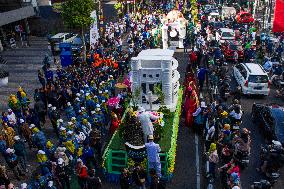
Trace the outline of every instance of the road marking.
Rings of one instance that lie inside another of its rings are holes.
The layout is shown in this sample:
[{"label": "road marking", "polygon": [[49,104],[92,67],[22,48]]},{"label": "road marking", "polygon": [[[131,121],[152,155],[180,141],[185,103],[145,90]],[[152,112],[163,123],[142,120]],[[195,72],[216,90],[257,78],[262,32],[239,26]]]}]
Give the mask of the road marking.
[{"label": "road marking", "polygon": [[196,158],[195,156],[196,162],[196,182],[197,184],[196,189],[200,189],[200,172],[199,157],[199,147],[198,149],[199,143],[197,134],[195,134],[195,144]]}]

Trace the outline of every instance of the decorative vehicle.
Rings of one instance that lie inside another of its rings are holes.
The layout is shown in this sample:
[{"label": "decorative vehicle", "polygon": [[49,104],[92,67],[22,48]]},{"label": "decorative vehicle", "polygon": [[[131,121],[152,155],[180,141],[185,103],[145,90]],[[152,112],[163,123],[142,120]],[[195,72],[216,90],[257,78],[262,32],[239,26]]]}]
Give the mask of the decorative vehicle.
[{"label": "decorative vehicle", "polygon": [[254,22],[254,19],[250,13],[246,12],[242,12],[238,13],[236,17],[236,21],[239,23],[246,24],[246,23],[250,23]]},{"label": "decorative vehicle", "polygon": [[237,41],[228,41],[223,44],[222,45],[222,50],[224,54],[225,59],[228,60],[233,60],[234,58],[234,52],[237,51],[238,55],[238,59],[241,60],[243,59],[244,55],[244,53],[242,45]]}]

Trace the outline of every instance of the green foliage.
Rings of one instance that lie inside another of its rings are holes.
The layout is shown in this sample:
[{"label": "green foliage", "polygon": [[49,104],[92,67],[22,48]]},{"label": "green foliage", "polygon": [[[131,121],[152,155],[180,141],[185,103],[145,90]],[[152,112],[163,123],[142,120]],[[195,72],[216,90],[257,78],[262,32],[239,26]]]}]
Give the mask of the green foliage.
[{"label": "green foliage", "polygon": [[165,118],[169,118],[171,115],[170,109],[165,106],[160,106],[158,110],[158,112],[162,112]]},{"label": "green foliage", "polygon": [[141,92],[141,88],[137,87],[137,89],[136,87],[132,95],[133,107],[134,105],[133,109],[136,110],[137,110],[140,97]]},{"label": "green foliage", "polygon": [[83,28],[88,27],[90,26],[92,22],[92,18],[90,16],[91,12],[95,9],[95,5],[93,0],[69,0],[65,2],[64,2],[62,6],[62,16],[66,24],[70,27],[78,27],[82,29]]},{"label": "green foliage", "polygon": [[114,8],[117,10],[122,8],[122,4],[123,3],[119,2],[115,4],[114,3]]},{"label": "green foliage", "polygon": [[162,90],[162,86],[160,82],[159,84],[157,84],[154,88],[154,92],[157,96],[158,94],[158,97],[160,101],[161,104],[163,105],[164,104],[165,96]]}]

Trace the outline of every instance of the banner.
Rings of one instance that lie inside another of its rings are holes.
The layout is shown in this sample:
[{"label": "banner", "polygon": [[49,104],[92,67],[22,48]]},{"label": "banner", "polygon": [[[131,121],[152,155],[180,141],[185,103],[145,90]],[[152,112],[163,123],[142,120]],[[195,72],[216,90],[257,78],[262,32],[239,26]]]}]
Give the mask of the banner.
[{"label": "banner", "polygon": [[284,0],[276,0],[274,16],[273,28],[272,31],[275,32],[284,32]]},{"label": "banner", "polygon": [[93,21],[93,22],[90,28],[90,44],[91,46],[95,45],[98,40],[99,36],[98,27],[97,16],[96,11],[94,11],[91,13],[91,17]]}]

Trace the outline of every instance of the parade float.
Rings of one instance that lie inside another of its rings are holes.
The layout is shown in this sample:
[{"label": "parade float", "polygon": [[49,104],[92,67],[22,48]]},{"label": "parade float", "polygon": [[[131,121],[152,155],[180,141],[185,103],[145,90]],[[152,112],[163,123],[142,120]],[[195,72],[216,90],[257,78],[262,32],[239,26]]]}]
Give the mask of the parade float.
[{"label": "parade float", "polygon": [[137,57],[132,57],[131,64],[132,71],[131,80],[132,99],[123,115],[119,129],[115,131],[110,141],[106,147],[103,156],[103,166],[107,180],[110,182],[118,182],[121,169],[126,167],[131,170],[137,162],[148,171],[147,160],[147,155],[145,147],[145,122],[140,121],[140,115],[147,114],[157,118],[152,120],[148,119],[154,129],[154,141],[160,145],[161,151],[159,155],[162,167],[162,174],[163,178],[168,180],[172,178],[174,171],[178,129],[182,103],[182,98],[183,92],[179,85],[179,74],[177,70],[178,63],[173,57],[174,51],[170,50],[154,49],[141,51]]},{"label": "parade float", "polygon": [[161,21],[162,25],[162,39],[163,49],[168,49],[169,45],[173,47],[182,48],[184,48],[183,41],[185,39],[186,35],[186,27],[188,23],[188,21],[184,18],[183,14],[179,11],[174,9],[175,10],[170,11],[167,15],[163,17]]}]

